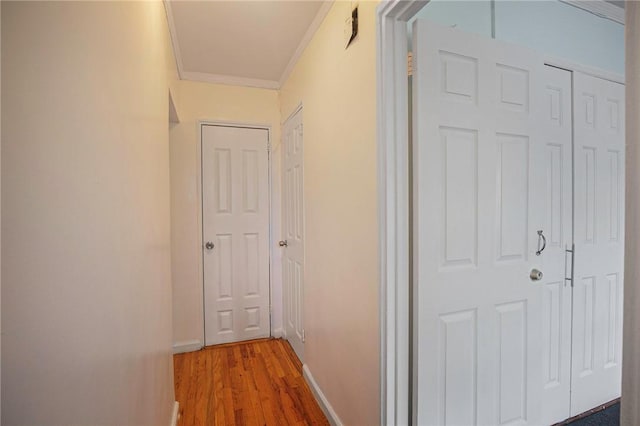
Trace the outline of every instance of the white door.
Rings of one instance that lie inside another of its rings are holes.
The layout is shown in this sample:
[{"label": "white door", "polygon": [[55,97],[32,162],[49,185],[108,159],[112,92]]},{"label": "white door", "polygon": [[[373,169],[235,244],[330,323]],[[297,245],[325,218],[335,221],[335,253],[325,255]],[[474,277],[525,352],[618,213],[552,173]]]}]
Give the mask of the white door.
[{"label": "white door", "polygon": [[280,243],[284,250],[283,257],[284,323],[285,336],[302,362],[304,358],[304,263],[304,214],[303,181],[303,135],[302,110],[298,110],[284,125],[283,134],[283,216],[284,239]]},{"label": "white door", "polygon": [[571,251],[573,240],[572,207],[572,72],[547,66],[544,71],[544,89],[543,112],[540,118],[544,134],[545,200],[545,220],[543,228],[547,244],[543,254],[544,268],[541,330],[543,334],[542,339],[541,353],[543,365],[543,407],[541,424],[554,424],[570,417],[571,362],[571,322],[572,290],[570,278],[571,274]]},{"label": "white door", "polygon": [[530,280],[530,272],[541,265],[542,256],[535,256],[538,240],[537,231],[544,228],[544,142],[537,115],[543,92],[544,63],[535,53],[523,48],[472,35],[419,20],[414,25],[414,152],[414,297],[416,311],[414,357],[417,374],[415,382],[415,423],[421,425],[465,425],[540,424],[543,375],[540,356],[543,282]]},{"label": "white door", "polygon": [[575,72],[573,92],[575,140],[574,145],[575,189],[575,267],[573,305],[573,334],[571,415],[576,415],[620,396],[621,390],[621,381],[624,232],[624,181],[625,159],[624,122],[625,113],[624,86]]},{"label": "white door", "polygon": [[270,336],[269,293],[269,198],[268,130],[263,129],[202,125],[202,173],[203,257],[205,312],[205,344],[210,345]]}]

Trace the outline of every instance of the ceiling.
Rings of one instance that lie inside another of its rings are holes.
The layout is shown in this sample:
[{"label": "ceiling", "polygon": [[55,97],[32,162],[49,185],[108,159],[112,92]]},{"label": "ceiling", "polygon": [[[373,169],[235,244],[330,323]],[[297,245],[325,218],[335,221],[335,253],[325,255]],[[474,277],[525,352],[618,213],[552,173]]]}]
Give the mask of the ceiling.
[{"label": "ceiling", "polygon": [[610,3],[615,5],[623,9],[625,9],[625,0],[604,0],[608,3]]},{"label": "ceiling", "polygon": [[182,79],[270,88],[279,88],[327,13],[331,2],[310,0],[284,1],[279,0],[265,1],[203,1],[167,0],[165,3],[179,72]]},{"label": "ceiling", "polygon": [[[165,0],[170,30],[180,78],[190,80],[276,89],[285,81],[299,57],[328,12],[333,0],[260,0],[256,1],[238,0],[202,0],[198,1],[184,0]],[[576,0],[559,0],[624,24],[624,2],[619,0],[592,1]]]}]

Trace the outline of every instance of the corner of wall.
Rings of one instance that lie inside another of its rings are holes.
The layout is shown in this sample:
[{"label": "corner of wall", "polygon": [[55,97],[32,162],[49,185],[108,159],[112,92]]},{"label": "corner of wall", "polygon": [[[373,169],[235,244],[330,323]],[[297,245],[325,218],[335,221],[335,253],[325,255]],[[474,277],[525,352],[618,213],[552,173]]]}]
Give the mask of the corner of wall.
[{"label": "corner of wall", "polygon": [[315,380],[307,364],[303,364],[303,376],[310,388],[315,398],[323,412],[332,426],[343,426],[342,422],[326,397]]},{"label": "corner of wall", "polygon": [[177,342],[173,344],[173,353],[176,354],[197,351],[204,347],[203,343],[199,340],[191,340],[187,341]]}]

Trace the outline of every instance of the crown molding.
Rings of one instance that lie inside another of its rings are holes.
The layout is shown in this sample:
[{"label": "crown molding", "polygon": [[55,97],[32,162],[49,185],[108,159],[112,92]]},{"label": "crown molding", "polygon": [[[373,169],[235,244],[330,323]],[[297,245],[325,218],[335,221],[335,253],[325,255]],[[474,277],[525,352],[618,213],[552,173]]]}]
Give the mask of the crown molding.
[{"label": "crown molding", "polygon": [[266,80],[224,75],[186,71],[182,71],[182,79],[187,80],[203,82],[207,83],[240,86],[268,89],[278,89],[279,85],[278,81],[272,80]]},{"label": "crown molding", "polygon": [[559,0],[560,2],[582,9],[602,18],[611,20],[624,25],[625,23],[625,10],[615,5],[602,0]]},{"label": "crown molding", "polygon": [[184,68],[172,9],[171,0],[163,0],[176,64],[178,76],[181,80],[187,80],[211,83],[269,89],[279,89],[287,80],[304,51],[310,42],[334,3],[334,0],[324,0],[317,13],[301,40],[278,81],[257,79],[226,75],[211,74],[202,72],[186,71]]},{"label": "crown molding", "polygon": [[335,0],[324,0],[316,15],[302,38],[293,55],[290,59],[279,80],[279,87],[282,87],[287,80],[303,53],[329,12]]},{"label": "crown molding", "polygon": [[174,20],[173,15],[172,8],[170,0],[163,0],[164,5],[169,29],[170,37],[177,69],[179,79],[183,79],[183,64]]}]

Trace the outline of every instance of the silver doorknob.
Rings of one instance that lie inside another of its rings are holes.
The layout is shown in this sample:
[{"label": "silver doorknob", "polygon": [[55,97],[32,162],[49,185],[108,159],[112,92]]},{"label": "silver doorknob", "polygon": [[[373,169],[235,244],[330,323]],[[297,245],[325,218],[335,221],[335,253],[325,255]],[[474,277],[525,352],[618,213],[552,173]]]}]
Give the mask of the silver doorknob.
[{"label": "silver doorknob", "polygon": [[288,244],[287,240],[280,240],[282,241],[278,241],[280,242],[278,243],[280,247],[287,247],[288,245]]},{"label": "silver doorknob", "polygon": [[214,247],[214,243],[210,241],[208,241],[207,243],[206,241],[205,248],[208,250],[212,250]]},{"label": "silver doorknob", "polygon": [[530,279],[533,281],[538,281],[542,279],[543,277],[543,272],[535,268],[531,270],[530,275]]}]

